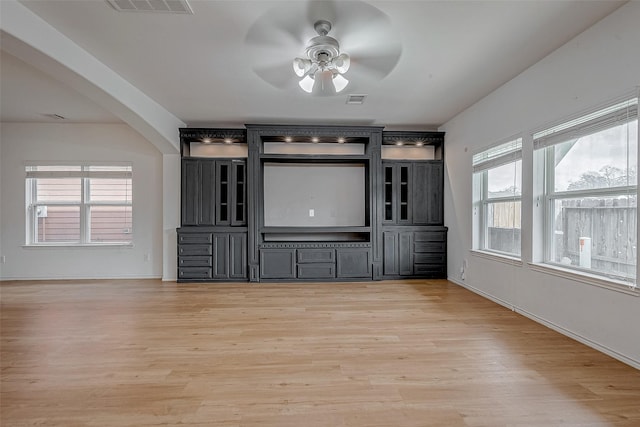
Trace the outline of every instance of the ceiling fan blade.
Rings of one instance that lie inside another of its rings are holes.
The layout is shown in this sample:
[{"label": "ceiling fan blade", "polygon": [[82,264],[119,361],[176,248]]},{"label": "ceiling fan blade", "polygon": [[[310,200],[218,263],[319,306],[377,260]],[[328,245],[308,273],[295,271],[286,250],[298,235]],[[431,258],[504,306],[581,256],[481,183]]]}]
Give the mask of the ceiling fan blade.
[{"label": "ceiling fan blade", "polygon": [[276,65],[256,67],[253,70],[259,77],[276,88],[281,89],[288,89],[296,87],[300,78],[296,76],[293,70],[291,62],[287,62]]},{"label": "ceiling fan blade", "polygon": [[304,47],[309,33],[309,29],[306,22],[300,18],[303,12],[300,6],[296,7],[296,3],[292,2],[291,7],[273,9],[260,17],[250,28],[245,38],[245,43],[249,45],[260,46],[270,46],[278,48],[289,47],[294,47],[299,50]]},{"label": "ceiling fan blade", "polygon": [[386,51],[378,52],[374,48],[370,54],[365,52],[352,55],[351,60],[351,66],[349,73],[353,70],[357,72],[365,73],[377,79],[381,79],[387,76],[396,66],[402,54],[402,50],[400,45],[396,45]]}]

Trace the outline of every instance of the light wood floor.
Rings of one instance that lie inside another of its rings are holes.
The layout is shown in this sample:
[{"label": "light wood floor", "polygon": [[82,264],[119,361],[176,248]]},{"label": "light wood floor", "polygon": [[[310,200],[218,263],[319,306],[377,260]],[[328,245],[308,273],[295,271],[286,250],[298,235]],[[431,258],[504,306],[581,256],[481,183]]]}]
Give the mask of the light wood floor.
[{"label": "light wood floor", "polygon": [[298,427],[317,426],[640,426],[640,372],[446,281],[280,284],[174,284],[152,280],[69,282],[6,282],[1,285],[1,426],[13,426],[293,426]]}]

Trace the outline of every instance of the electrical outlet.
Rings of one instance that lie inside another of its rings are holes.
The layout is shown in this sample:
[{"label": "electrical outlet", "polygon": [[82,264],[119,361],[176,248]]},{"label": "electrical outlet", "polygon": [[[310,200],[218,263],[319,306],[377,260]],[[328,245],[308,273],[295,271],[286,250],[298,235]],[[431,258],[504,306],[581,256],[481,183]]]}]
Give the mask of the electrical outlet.
[{"label": "electrical outlet", "polygon": [[149,262],[150,260],[150,254],[146,253],[148,254],[144,254],[144,260],[145,262]]},{"label": "electrical outlet", "polygon": [[1,257],[0,255],[0,264],[4,264],[6,261],[6,256],[2,255]]},{"label": "electrical outlet", "polygon": [[314,217],[315,215],[315,210],[313,209],[309,209],[309,217]]}]

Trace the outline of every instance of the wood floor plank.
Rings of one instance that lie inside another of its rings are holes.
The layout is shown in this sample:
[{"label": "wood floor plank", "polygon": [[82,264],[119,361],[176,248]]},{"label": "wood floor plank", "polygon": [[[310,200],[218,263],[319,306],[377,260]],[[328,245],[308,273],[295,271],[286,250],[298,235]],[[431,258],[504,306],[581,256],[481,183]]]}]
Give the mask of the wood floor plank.
[{"label": "wood floor plank", "polygon": [[445,280],[346,283],[262,284],[180,284],[149,280],[4,282],[0,286],[0,424],[4,426],[218,426],[222,427],[305,426],[606,426],[630,427],[640,424],[640,372]]}]

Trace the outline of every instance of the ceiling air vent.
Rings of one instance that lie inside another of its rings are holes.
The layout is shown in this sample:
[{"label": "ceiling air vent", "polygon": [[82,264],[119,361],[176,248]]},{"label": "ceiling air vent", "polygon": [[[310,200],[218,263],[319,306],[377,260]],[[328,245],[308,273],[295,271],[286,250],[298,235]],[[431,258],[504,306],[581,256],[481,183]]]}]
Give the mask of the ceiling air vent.
[{"label": "ceiling air vent", "polygon": [[363,94],[349,94],[347,98],[346,104],[355,104],[353,105],[359,104],[363,104],[364,101],[367,95]]},{"label": "ceiling air vent", "polygon": [[115,10],[123,12],[156,12],[167,13],[194,14],[187,0],[106,0]]}]

